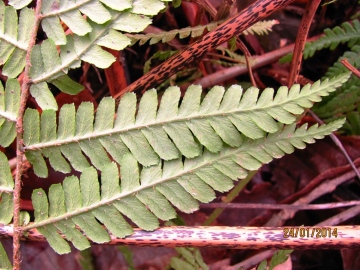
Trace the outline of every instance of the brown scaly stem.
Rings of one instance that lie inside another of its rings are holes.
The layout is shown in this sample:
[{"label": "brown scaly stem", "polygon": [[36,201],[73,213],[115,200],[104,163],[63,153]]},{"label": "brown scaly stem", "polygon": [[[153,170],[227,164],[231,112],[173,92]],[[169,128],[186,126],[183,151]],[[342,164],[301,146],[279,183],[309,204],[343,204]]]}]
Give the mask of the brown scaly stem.
[{"label": "brown scaly stem", "polygon": [[21,93],[20,106],[16,125],[17,135],[16,151],[17,155],[16,160],[16,167],[15,184],[13,202],[14,206],[13,219],[13,226],[14,230],[13,241],[13,269],[20,269],[21,256],[20,249],[20,242],[23,232],[20,219],[20,194],[22,182],[21,183],[21,178],[23,170],[23,159],[24,155],[23,144],[23,118],[26,107],[26,103],[29,95],[29,89],[31,84],[31,80],[29,76],[30,69],[31,65],[31,52],[34,45],[35,45],[36,37],[41,19],[41,10],[42,0],[37,0],[36,4],[34,25],[33,26],[30,41],[27,49],[25,69],[23,75],[23,79],[21,89]]},{"label": "brown scaly stem", "polygon": [[236,16],[228,20],[219,26],[214,30],[203,36],[203,38],[189,46],[181,52],[172,57],[146,74],[126,88],[113,98],[118,98],[127,92],[142,90],[146,90],[156,86],[182,69],[200,58],[206,53],[214,49],[224,42],[228,41],[231,37],[236,36],[255,23],[265,18],[274,12],[290,4],[293,0],[259,0],[254,3],[242,11]]}]

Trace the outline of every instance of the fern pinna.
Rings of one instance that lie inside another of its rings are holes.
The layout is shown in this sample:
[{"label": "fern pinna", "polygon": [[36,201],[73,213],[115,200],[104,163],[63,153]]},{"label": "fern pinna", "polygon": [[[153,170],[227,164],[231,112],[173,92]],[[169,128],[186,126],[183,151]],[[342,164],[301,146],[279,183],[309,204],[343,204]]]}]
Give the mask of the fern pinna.
[{"label": "fern pinna", "polygon": [[[296,128],[296,116],[346,81],[350,75],[346,73],[333,79],[302,88],[295,84],[291,89],[281,86],[274,97],[274,89],[266,88],[260,96],[258,88],[251,88],[243,93],[241,87],[234,85],[226,91],[221,87],[215,87],[201,100],[201,87],[191,85],[180,104],[180,90],[176,87],[171,87],[165,91],[159,105],[155,89],[148,91],[141,100],[136,114],[136,96],[130,93],[122,97],[115,115],[115,100],[109,97],[102,100],[94,117],[92,103],[82,103],[76,112],[73,105],[65,105],[60,111],[57,127],[55,112],[47,109],[40,115],[37,110],[27,109],[24,119],[24,138],[26,155],[38,175],[47,177],[47,168],[43,156],[48,157],[52,168],[65,172],[70,172],[70,163],[73,168],[82,172],[80,179],[74,176],[67,177],[63,184],[52,185],[47,196],[42,189],[35,190],[32,196],[36,220],[23,229],[37,228],[59,254],[69,252],[70,248],[60,235],[60,232],[80,250],[90,246],[80,229],[94,242],[103,243],[110,240],[108,233],[101,224],[115,236],[122,237],[131,234],[132,229],[122,216],[127,217],[144,230],[152,230],[160,226],[157,219],[168,220],[175,217],[173,206],[186,213],[194,212],[198,207],[198,202],[209,202],[215,198],[214,190],[225,192],[233,186],[232,180],[245,178],[250,170],[257,170],[261,165],[292,151],[296,148],[304,148],[306,143],[313,143],[315,138],[321,138],[343,125],[343,119],[320,127],[316,125],[307,129],[306,125]],[[100,183],[96,169],[101,171]]]},{"label": "fern pinna", "polygon": [[[44,1],[34,10],[25,8],[32,0],[8,0],[10,7],[0,1],[0,63],[4,65],[2,71],[8,78],[5,88],[0,87],[0,145],[7,148],[18,134],[18,157],[24,153],[38,176],[48,177],[47,161],[55,170],[67,173],[78,170],[82,176],[69,176],[60,184],[51,185],[48,193],[41,189],[35,190],[32,195],[35,219],[31,223],[29,213],[22,212],[18,223],[19,196],[17,203],[13,204],[13,194],[20,195],[21,185],[22,157],[17,174],[15,188],[7,158],[0,151],[0,223],[9,224],[14,217],[14,236],[35,228],[47,238],[51,246],[60,254],[71,251],[67,239],[78,249],[88,248],[90,240],[99,243],[110,241],[110,233],[117,237],[125,237],[133,232],[128,219],[144,230],[155,230],[159,225],[158,219],[167,220],[174,218],[176,213],[174,207],[186,213],[196,211],[199,202],[208,202],[215,198],[215,191],[223,192],[231,189],[234,180],[245,178],[249,171],[258,169],[262,165],[313,142],[339,128],[343,119],[319,127],[315,125],[308,129],[306,125],[297,128],[295,122],[298,116],[347,80],[350,74],[344,73],[334,78],[303,87],[279,88],[276,93],[269,87],[259,95],[259,88],[250,88],[244,94],[240,86],[234,85],[227,89],[215,87],[203,98],[200,86],[191,86],[182,99],[178,87],[170,87],[162,96],[159,104],[156,90],[147,91],[139,103],[134,94],[128,93],[120,100],[118,108],[114,99],[105,97],[100,103],[95,115],[92,103],[83,102],[76,111],[73,104],[64,105],[57,114],[58,106],[48,84],[53,84],[62,92],[75,94],[82,90],[81,85],[71,80],[67,74],[69,69],[79,67],[82,60],[104,69],[116,60],[101,47],[120,50],[132,43],[121,31],[128,33],[140,32],[151,23],[151,17],[163,10],[165,1],[153,0],[89,0],[77,1],[55,0]],[[195,51],[192,46],[172,59],[173,71],[244,30],[257,20],[288,4],[291,0],[257,1],[252,9],[248,9],[206,37],[207,45]],[[26,100],[20,103],[26,89],[21,90],[17,78],[24,68],[29,91],[43,112],[28,108],[23,116]],[[34,46],[36,33],[31,41],[30,31],[38,28],[37,21],[49,38]],[[9,268],[5,252],[0,244],[0,268]],[[147,86],[146,78],[135,83],[136,87]],[[24,133],[20,128],[16,134],[16,122],[23,124]],[[14,253],[18,253],[19,243],[14,240]],[[62,23],[73,33],[67,35]],[[170,76],[166,69],[160,76]],[[255,9],[259,12],[254,16]]]}]

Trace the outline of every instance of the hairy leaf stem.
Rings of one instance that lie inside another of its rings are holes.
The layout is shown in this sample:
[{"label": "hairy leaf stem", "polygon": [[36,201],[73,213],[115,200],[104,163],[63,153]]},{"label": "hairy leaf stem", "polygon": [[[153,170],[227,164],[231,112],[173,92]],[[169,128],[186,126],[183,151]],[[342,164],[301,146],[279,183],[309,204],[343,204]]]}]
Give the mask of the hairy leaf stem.
[{"label": "hairy leaf stem", "polygon": [[13,244],[13,269],[20,269],[21,256],[20,249],[20,241],[23,231],[22,226],[20,220],[20,196],[21,188],[22,184],[21,179],[23,171],[24,146],[23,141],[23,118],[26,107],[26,103],[29,95],[29,90],[31,83],[30,75],[31,59],[31,52],[33,47],[34,47],[38,30],[41,19],[41,12],[42,0],[37,0],[36,4],[34,25],[33,26],[30,41],[27,49],[26,58],[26,62],[21,88],[21,93],[20,106],[18,116],[16,123],[17,136],[16,147],[16,151],[17,159],[15,180],[14,195],[13,200],[14,208],[13,217],[14,215],[13,225],[14,229]]}]

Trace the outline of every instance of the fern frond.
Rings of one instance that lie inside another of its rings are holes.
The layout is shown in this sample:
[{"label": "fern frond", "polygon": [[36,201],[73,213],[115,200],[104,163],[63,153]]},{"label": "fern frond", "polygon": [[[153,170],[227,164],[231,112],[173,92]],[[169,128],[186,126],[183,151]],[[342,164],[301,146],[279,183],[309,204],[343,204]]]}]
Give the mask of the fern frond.
[{"label": "fern frond", "polygon": [[10,78],[16,78],[25,67],[25,62],[26,52],[30,38],[31,28],[34,25],[35,15],[33,10],[26,8],[22,9],[18,18],[16,11],[12,6],[5,6],[4,2],[0,0],[0,65],[4,65],[2,73]]},{"label": "fern frond", "polygon": [[13,269],[13,268],[9,259],[4,248],[1,243],[0,241],[0,269],[9,270]]},{"label": "fern frond", "polygon": [[205,263],[199,250],[200,249],[194,248],[187,248],[181,247],[179,248],[175,248],[175,250],[179,253],[180,257],[180,258],[176,257],[172,257],[170,263],[171,268],[176,269],[174,270],[193,269],[198,269],[209,270],[209,268]]},{"label": "fern frond", "polygon": [[18,81],[14,79],[8,79],[5,88],[5,92],[1,81],[0,84],[0,144],[2,147],[6,147],[10,145],[13,141],[16,135],[16,121],[20,104],[20,85]]},{"label": "fern frond", "polygon": [[[240,55],[226,48],[222,47],[219,47],[215,49],[223,53],[223,55],[226,54],[232,59],[239,63],[246,63],[246,59],[244,55]],[[250,57],[250,64],[252,59]]]},{"label": "fern frond", "polygon": [[358,107],[357,106],[357,110],[349,113],[346,116],[346,121],[343,127],[342,128],[343,131],[345,131],[345,134],[350,135],[360,135],[360,108]]},{"label": "fern frond", "polygon": [[[66,39],[64,31],[60,23],[60,20],[64,22],[76,35],[83,36],[93,31],[95,23],[98,27],[99,26],[109,22],[113,19],[114,14],[129,14],[141,16],[143,15],[150,16],[158,14],[165,6],[162,1],[156,0],[128,0],[124,1],[112,0],[84,0],[75,2],[71,1],[47,0],[42,5],[42,13],[43,15],[42,26],[47,35],[54,40],[57,45],[62,45],[66,44]],[[90,20],[85,19],[82,14],[86,15]]]},{"label": "fern frond", "polygon": [[325,75],[323,76],[326,78],[331,78],[343,73],[347,71],[347,69],[341,62],[341,60],[346,59],[348,60],[350,64],[354,66],[356,68],[360,68],[360,45],[356,45],[351,48],[351,51],[349,51],[345,52],[343,56],[339,58],[337,62],[335,62],[333,66],[329,68]]},{"label": "fern frond", "polygon": [[14,186],[14,182],[12,178],[10,167],[8,163],[8,160],[4,153],[0,152],[0,210],[1,208],[0,215],[0,223],[3,224],[8,224],[12,220],[13,214],[13,196],[12,194]]},{"label": "fern frond", "polygon": [[[353,111],[357,109],[360,104],[360,79],[354,76],[352,76],[349,80],[340,87],[337,91],[332,93],[314,106],[313,111],[321,118],[328,122],[332,121],[339,118],[346,117],[351,113],[353,116]],[[346,72],[346,68],[340,61],[345,58],[356,68],[360,68],[360,45],[356,45],[351,48],[351,51],[345,52],[343,56],[339,58],[339,60],[331,67],[328,70],[324,77],[327,78]]]},{"label": "fern frond", "polygon": [[57,110],[57,105],[54,98],[49,89],[47,83],[52,83],[62,91],[71,94],[75,94],[82,90],[83,86],[73,81],[66,75],[69,68],[75,68],[80,67],[81,60],[93,64],[98,67],[102,68],[106,68],[112,64],[115,60],[114,56],[100,47],[102,46],[116,50],[120,50],[130,45],[130,39],[116,30],[129,31],[141,31],[151,22],[150,18],[134,14],[127,12],[123,13],[119,13],[112,12],[112,17],[111,21],[101,25],[89,22],[92,27],[91,34],[84,36],[70,35],[66,36],[66,45],[60,47],[60,56],[58,53],[55,45],[50,39],[43,42],[42,44],[34,46],[31,56],[31,68],[30,73],[32,81],[32,85],[30,90],[31,94],[36,100],[42,109],[52,109]]},{"label": "fern frond", "polygon": [[[200,25],[193,27],[188,27],[181,29],[177,29],[169,31],[165,31],[160,33],[138,34],[126,34],[132,41],[132,45],[139,41],[139,45],[142,45],[149,41],[150,46],[159,42],[166,43],[172,40],[178,35],[180,39],[186,38],[190,36],[194,38],[202,35],[205,30],[211,31],[216,28],[219,24],[224,21],[215,21],[217,22],[212,22],[206,25]],[[260,35],[267,34],[272,28],[275,24],[279,24],[277,20],[272,20],[268,21],[262,21],[258,22],[251,26],[242,33],[245,35],[252,34],[256,34]]]},{"label": "fern frond", "polygon": [[175,38],[178,34],[180,39],[186,38],[190,36],[194,38],[202,35],[205,30],[211,31],[217,27],[222,21],[215,21],[217,22],[212,22],[206,25],[200,25],[193,27],[188,27],[181,29],[177,29],[169,31],[165,31],[160,33],[138,34],[126,34],[132,41],[132,45],[139,41],[139,45],[144,45],[148,40],[150,45],[156,44],[160,41],[164,43],[169,42]]},{"label": "fern frond", "polygon": [[244,31],[243,32],[242,34],[246,35],[250,34],[252,35],[256,34],[259,35],[263,35],[268,34],[271,30],[272,32],[272,27],[277,24],[279,24],[279,21],[277,20],[267,20],[263,21],[260,21],[256,23]]},{"label": "fern frond", "polygon": [[223,87],[214,87],[201,102],[202,90],[200,86],[189,86],[179,108],[180,90],[176,87],[170,87],[165,92],[159,105],[156,90],[147,91],[141,100],[137,114],[137,102],[135,94],[127,93],[120,101],[116,115],[115,112],[115,101],[111,98],[104,98],[97,109],[95,120],[93,105],[89,103],[82,103],[76,112],[73,104],[64,105],[60,111],[58,128],[56,128],[55,112],[51,110],[44,111],[40,118],[38,110],[28,109],[24,116],[24,139],[26,156],[33,165],[36,174],[42,177],[47,177],[47,168],[43,156],[48,157],[51,165],[56,170],[69,173],[70,169],[67,158],[75,170],[82,171],[90,166],[85,156],[87,156],[93,165],[98,169],[111,162],[108,153],[118,164],[124,154],[131,152],[141,165],[148,166],[158,164],[160,159],[169,160],[175,159],[183,155],[189,159],[201,154],[201,144],[213,153],[219,152],[226,145],[237,147],[243,144],[243,136],[255,139],[262,138],[268,133],[273,133],[279,130],[279,123],[290,124],[296,120],[296,116],[302,113],[304,109],[312,106],[313,102],[320,101],[322,96],[327,95],[348,79],[349,72],[332,79],[305,86],[300,90],[300,85],[295,85],[290,89],[281,86],[274,97],[274,90],[270,88],[265,89],[260,96],[257,88],[250,88],[243,94],[240,86],[233,86],[225,92]]},{"label": "fern frond", "polygon": [[[50,0],[44,2],[42,6],[42,27],[50,39],[33,48],[31,58],[31,73],[32,85],[30,91],[42,109],[52,109],[57,110],[57,105],[54,98],[49,89],[47,83],[52,83],[62,91],[67,93],[75,94],[82,90],[82,86],[74,82],[66,75],[69,68],[75,68],[80,66],[80,60],[93,64],[101,68],[107,68],[116,60],[110,53],[103,50],[101,46],[117,50],[121,50],[130,44],[130,39],[118,31],[133,32],[140,32],[152,22],[149,16],[155,15],[166,6],[160,1],[155,0],[116,1],[112,0],[84,0],[80,1]],[[16,77],[23,69],[25,65],[25,56],[30,37],[30,29],[33,25],[34,19],[34,11],[26,8],[21,11],[18,25],[16,11],[12,6],[6,7],[2,1],[0,7],[0,27],[0,45],[2,49],[0,55],[0,64],[5,64],[3,73],[10,77]],[[66,36],[60,23],[60,19],[67,24],[76,35],[70,35]],[[9,1],[17,8],[27,5],[30,1]],[[60,46],[60,57],[57,51],[55,44]],[[83,18],[81,13],[85,14],[89,19]],[[55,41],[54,45],[51,39]]]},{"label": "fern frond", "polygon": [[352,78],[351,81],[354,83],[346,88],[342,87],[337,95],[333,95],[331,99],[324,103],[319,104],[315,107],[313,111],[322,119],[328,122],[339,118],[346,117],[350,113],[357,109],[360,104],[360,80],[356,78]]},{"label": "fern frond", "polygon": [[198,202],[209,202],[215,198],[215,190],[223,192],[229,190],[233,185],[232,179],[245,178],[250,170],[256,170],[264,163],[268,163],[274,158],[279,158],[287,153],[291,153],[297,148],[303,149],[306,143],[312,143],[339,128],[344,123],[343,119],[327,125],[320,126],[314,125],[308,129],[306,124],[297,129],[295,124],[285,126],[278,131],[263,138],[255,140],[246,139],[240,147],[236,148],[227,147],[218,153],[211,153],[205,149],[198,157],[184,160],[180,158],[170,161],[160,162],[156,165],[141,168],[133,155],[129,153],[123,156],[120,162],[121,181],[116,163],[110,163],[103,167],[100,184],[97,171],[92,167],[85,169],[81,175],[80,180],[76,176],[67,177],[62,184],[55,184],[50,187],[48,197],[42,189],[34,190],[32,197],[35,219],[34,223],[24,227],[24,231],[35,228],[46,237],[52,247],[60,254],[70,252],[69,244],[58,234],[61,233],[79,249],[89,248],[89,242],[80,230],[90,239],[97,243],[104,243],[111,240],[108,233],[102,226],[118,237],[124,237],[132,233],[132,228],[122,216],[126,216],[139,227],[145,230],[155,230],[159,225],[158,219],[167,220],[175,217],[176,213],[171,204],[183,212],[188,213],[198,210]]},{"label": "fern frond", "polygon": [[351,47],[358,43],[360,40],[360,24],[359,20],[354,20],[350,23],[346,22],[332,29],[325,29],[324,32],[325,35],[313,42],[307,43],[304,50],[304,57],[305,59],[314,55],[315,52],[324,48],[328,48],[333,51],[340,43],[348,43],[348,46]]},{"label": "fern frond", "polygon": [[161,60],[161,61],[165,60],[169,58],[175,54],[177,53],[177,51],[173,51],[167,50],[169,51],[159,51],[157,52],[153,55],[145,62],[143,71],[144,73],[144,74],[150,71],[151,65],[152,60],[157,59]]}]

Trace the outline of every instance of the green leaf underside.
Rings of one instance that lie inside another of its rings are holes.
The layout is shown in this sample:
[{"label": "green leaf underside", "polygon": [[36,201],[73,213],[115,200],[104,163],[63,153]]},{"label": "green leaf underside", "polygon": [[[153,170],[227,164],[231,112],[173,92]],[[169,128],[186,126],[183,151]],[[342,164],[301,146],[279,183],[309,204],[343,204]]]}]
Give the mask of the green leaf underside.
[{"label": "green leaf underside", "polygon": [[171,204],[185,213],[190,213],[198,209],[198,202],[209,202],[215,198],[214,190],[221,191],[226,191],[233,187],[232,179],[245,178],[249,170],[256,170],[264,163],[292,152],[297,148],[304,148],[306,143],[312,143],[337,129],[344,123],[343,119],[327,125],[320,126],[314,125],[308,129],[306,124],[296,130],[295,124],[286,126],[264,138],[254,140],[246,139],[240,147],[236,148],[227,147],[218,153],[211,153],[205,149],[200,156],[192,159],[165,161],[149,167],[141,167],[131,153],[125,154],[120,161],[121,181],[116,163],[110,163],[103,168],[100,183],[96,170],[91,167],[84,170],[80,178],[73,176],[67,177],[62,184],[55,184],[50,187],[48,198],[42,189],[38,189],[33,192],[32,199],[34,207],[35,223],[26,226],[24,230],[36,227],[48,240],[51,246],[59,253],[66,253],[70,251],[68,244],[59,234],[60,232],[79,249],[87,248],[89,244],[85,236],[77,230],[81,229],[93,242],[102,243],[110,240],[109,235],[99,222],[103,224],[113,234],[118,237],[124,237],[132,233],[132,229],[122,216],[124,215],[134,222],[137,226],[145,230],[153,230],[159,226],[158,218],[166,220],[175,218],[176,214]]},{"label": "green leaf underside", "polygon": [[[152,0],[117,1],[109,0],[99,0],[67,1],[50,0],[44,2],[42,6],[42,26],[49,39],[33,48],[31,58],[31,76],[32,82],[31,93],[43,110],[50,109],[58,109],[47,83],[52,83],[63,92],[71,94],[76,94],[84,88],[80,85],[74,82],[66,75],[69,68],[76,68],[80,66],[80,60],[85,61],[101,68],[108,68],[115,60],[114,56],[101,48],[101,46],[116,50],[121,50],[130,45],[131,40],[119,31],[128,32],[140,32],[152,22],[150,16],[156,15],[165,7],[161,0]],[[0,6],[0,44],[1,48],[0,57],[0,64],[4,64],[3,73],[11,78],[17,77],[24,68],[26,52],[35,18],[33,10],[24,7],[20,13],[19,22],[14,7],[6,6],[1,1]],[[73,31],[74,35],[66,35],[61,25],[61,19]],[[10,2],[16,9],[27,5],[28,1],[15,1]],[[54,45],[60,45],[60,56]],[[86,19],[80,14],[86,14]]]},{"label": "green leaf underside", "polygon": [[15,138],[16,134],[16,120],[20,104],[20,86],[19,82],[15,79],[11,79],[9,78],[6,83],[5,91],[1,82],[0,84],[0,145],[4,147],[8,146],[12,143]]},{"label": "green leaf underside", "polygon": [[[303,110],[312,106],[313,102],[321,100],[321,96],[327,95],[348,78],[350,74],[346,73],[335,78],[303,87],[300,92],[300,87],[296,85],[289,89],[281,86],[274,97],[274,90],[269,88],[265,89],[260,96],[258,88],[251,88],[243,94],[241,87],[234,85],[225,92],[222,87],[215,87],[201,100],[202,91],[200,86],[190,86],[180,104],[180,90],[176,87],[171,87],[164,92],[159,106],[156,90],[151,90],[146,92],[140,102],[137,114],[136,109],[137,100],[134,94],[130,93],[125,95],[120,101],[116,115],[115,113],[115,101],[110,98],[103,99],[94,118],[94,107],[88,103],[82,103],[76,112],[74,105],[70,104],[65,105],[60,109],[59,122],[56,133],[56,118],[49,113],[42,115],[41,119],[35,116],[38,112],[30,109],[26,111],[24,118],[24,138],[26,154],[29,160],[33,163],[35,172],[43,177],[47,176],[47,168],[42,156],[47,156],[54,169],[69,173],[70,167],[66,164],[68,159],[75,170],[82,171],[90,166],[86,156],[98,170],[111,162],[108,153],[118,164],[124,154],[131,152],[139,163],[144,166],[158,165],[160,159],[171,160],[178,158],[183,155],[189,159],[200,155],[202,146],[206,147],[210,152],[216,153],[227,146],[237,147],[241,145],[245,137],[256,139],[262,138],[268,133],[273,133],[279,130],[281,123],[290,125]],[[51,128],[52,136],[47,135],[42,130],[42,125]]]},{"label": "green leaf underside", "polygon": [[0,5],[0,45],[1,49],[0,54],[0,65],[4,65],[2,73],[10,78],[15,78],[20,74],[25,66],[26,49],[30,40],[31,28],[33,27],[35,19],[35,15],[33,10],[26,8],[22,9],[18,18],[16,11],[12,6],[6,6],[1,0]]},{"label": "green leaf underside", "polygon": [[[126,12],[122,13],[111,11],[112,17],[110,21],[100,25],[90,22],[92,29],[91,33],[84,36],[70,35],[64,37],[65,41],[61,43],[54,39],[55,43],[48,42],[35,46],[35,50],[32,54],[32,63],[35,66],[31,68],[31,76],[33,83],[48,82],[54,83],[53,81],[60,78],[66,74],[69,68],[76,68],[80,66],[80,59],[101,68],[108,68],[116,59],[108,52],[100,48],[101,45],[111,49],[120,50],[126,47],[131,43],[130,39],[118,31],[133,32],[138,32],[142,30],[151,23],[151,19],[145,16]],[[36,64],[44,62],[53,62],[50,68],[36,68]],[[55,45],[60,43],[60,57],[51,52],[56,52]],[[67,88],[59,88],[64,92]]]},{"label": "green leaf underside", "polygon": [[12,194],[14,186],[14,182],[12,178],[11,172],[7,157],[6,157],[4,153],[0,152],[0,210],[1,208],[0,215],[0,223],[3,224],[7,224],[11,222],[13,215],[13,196]]},{"label": "green leaf underside", "polygon": [[200,252],[199,249],[193,248],[186,248],[180,247],[182,248],[175,248],[175,250],[179,253],[180,257],[180,258],[175,257],[171,258],[170,264],[172,268],[176,270],[191,269],[199,269],[208,270],[209,268],[204,262]]},{"label": "green leaf underside", "polygon": [[10,261],[2,244],[0,242],[0,269],[9,270],[13,269]]},{"label": "green leaf underside", "polygon": [[[125,13],[152,16],[158,14],[165,6],[160,0],[124,0],[120,1],[108,0],[88,0],[78,1],[75,3],[71,1],[61,1],[60,4],[53,0],[49,0],[42,4],[42,13],[44,18],[42,22],[43,27],[48,36],[52,38],[58,45],[62,45],[66,43],[66,38],[64,33],[60,24],[60,18],[76,35],[83,36],[93,31],[94,24],[101,25],[111,21],[113,13],[122,14],[127,14]],[[84,18],[82,14],[86,15],[88,19]]]}]

